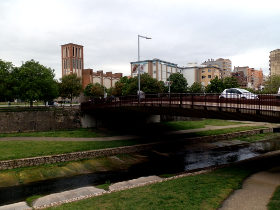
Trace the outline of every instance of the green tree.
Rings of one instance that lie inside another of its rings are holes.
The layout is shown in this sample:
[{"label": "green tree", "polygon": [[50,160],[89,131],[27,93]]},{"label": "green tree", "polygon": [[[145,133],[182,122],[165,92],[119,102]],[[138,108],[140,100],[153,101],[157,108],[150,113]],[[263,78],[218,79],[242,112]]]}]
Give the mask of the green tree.
[{"label": "green tree", "polygon": [[275,93],[273,94],[277,93],[280,86],[280,75],[273,75],[269,77],[267,81],[266,80],[264,87],[264,91],[262,92],[267,93]]},{"label": "green tree", "polygon": [[26,62],[13,74],[18,85],[18,89],[17,89],[20,99],[22,99],[30,102],[30,106],[33,106],[33,100],[41,100],[45,101],[50,100],[58,96],[58,91],[57,84],[54,78],[54,70],[46,67],[33,60],[31,60]]},{"label": "green tree", "polygon": [[[141,91],[145,92],[147,94],[151,94],[160,93],[164,92],[164,84],[151,77],[151,76],[146,73],[145,73],[141,75],[140,79]],[[133,95],[137,94],[138,90],[138,77],[135,77],[128,80],[128,84],[127,95]]]},{"label": "green tree", "polygon": [[174,73],[169,76],[168,81],[172,82],[171,83],[170,89],[171,93],[185,93],[187,91],[188,85],[187,81],[184,77],[183,74],[179,73]]},{"label": "green tree", "polygon": [[64,76],[60,79],[59,88],[59,93],[62,98],[68,98],[71,100],[71,104],[74,97],[78,97],[82,91],[82,88],[81,79],[79,76],[78,78],[76,74],[72,74]]},{"label": "green tree", "polygon": [[227,77],[223,79],[224,87],[225,89],[232,88],[238,88],[239,86],[237,79],[234,77]]},{"label": "green tree", "polygon": [[192,93],[203,93],[204,92],[204,88],[202,84],[199,82],[194,82],[189,89],[189,92]]},{"label": "green tree", "polygon": [[13,97],[13,85],[12,72],[14,68],[13,64],[10,62],[6,62],[0,59],[0,101],[4,101],[11,100]]},{"label": "green tree", "polygon": [[205,91],[208,93],[220,93],[225,89],[223,80],[222,79],[218,79],[218,77],[215,77],[214,79],[210,81],[210,84],[206,86]]},{"label": "green tree", "polygon": [[90,97],[91,97],[91,90],[93,86],[93,84],[91,83],[87,85],[84,90],[84,95]]},{"label": "green tree", "polygon": [[102,85],[98,83],[96,83],[92,85],[90,92],[90,96],[94,98],[96,98],[103,97],[105,92],[106,92],[106,88]]}]

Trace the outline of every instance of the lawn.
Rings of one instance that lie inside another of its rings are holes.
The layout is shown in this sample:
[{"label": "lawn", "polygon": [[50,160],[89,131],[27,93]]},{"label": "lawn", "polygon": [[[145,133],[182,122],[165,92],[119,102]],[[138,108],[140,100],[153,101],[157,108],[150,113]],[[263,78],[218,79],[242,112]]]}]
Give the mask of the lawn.
[{"label": "lawn", "polygon": [[196,210],[205,209],[209,210],[213,209],[217,209],[233,190],[239,189],[244,179],[251,173],[250,169],[234,168],[223,168],[207,174],[185,177],[160,183],[150,185],[104,195],[76,202],[66,204],[56,207],[48,208],[51,209],[129,209],[188,209]]},{"label": "lawn", "polygon": [[268,207],[268,210],[279,210],[280,208],[280,186],[279,186],[274,193],[274,194],[269,203],[267,207]]},{"label": "lawn", "polygon": [[94,150],[107,148],[111,148],[123,146],[128,146],[142,143],[141,141],[133,140],[118,140],[116,141],[58,141],[0,141],[0,160],[6,160],[22,158],[50,155],[60,154],[81,151]]},{"label": "lawn", "polygon": [[83,138],[91,138],[98,137],[109,136],[113,135],[111,132],[94,129],[79,128],[81,129],[69,130],[52,131],[42,132],[34,132],[20,133],[0,134],[0,137],[64,137]]},{"label": "lawn", "polygon": [[185,130],[192,129],[203,128],[207,125],[216,126],[223,126],[232,125],[243,124],[240,122],[233,121],[214,119],[202,119],[204,120],[194,121],[179,121],[163,122],[162,124],[166,126],[172,130]]},{"label": "lawn", "polygon": [[224,129],[220,129],[214,130],[216,129],[205,131],[198,132],[192,133],[190,133],[184,134],[188,137],[193,137],[206,136],[217,135],[229,133],[244,131],[249,130],[264,128],[263,126],[245,126],[241,127],[229,128]]}]

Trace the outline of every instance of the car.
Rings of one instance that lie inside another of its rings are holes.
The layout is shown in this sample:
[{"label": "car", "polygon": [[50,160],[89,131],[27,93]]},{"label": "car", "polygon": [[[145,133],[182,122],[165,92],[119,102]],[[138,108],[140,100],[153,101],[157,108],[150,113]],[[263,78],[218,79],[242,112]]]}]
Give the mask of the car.
[{"label": "car", "polygon": [[248,99],[258,99],[258,96],[256,94],[252,93],[247,90],[238,88],[228,88],[230,89],[226,89],[220,94],[219,98],[221,99],[224,98],[229,98],[233,99],[237,98]]}]

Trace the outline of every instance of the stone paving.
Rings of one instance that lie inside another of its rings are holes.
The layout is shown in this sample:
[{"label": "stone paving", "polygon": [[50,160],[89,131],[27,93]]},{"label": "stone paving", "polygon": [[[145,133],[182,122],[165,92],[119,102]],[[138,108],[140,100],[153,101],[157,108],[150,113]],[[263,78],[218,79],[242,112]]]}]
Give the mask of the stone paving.
[{"label": "stone paving", "polygon": [[31,210],[32,208],[28,206],[26,202],[18,202],[20,203],[9,204],[11,205],[0,206],[0,210]]},{"label": "stone paving", "polygon": [[93,195],[95,196],[103,194],[105,191],[105,190],[90,186],[88,187],[84,187],[72,190],[52,194],[42,197],[38,199],[33,203],[33,207],[36,208],[42,208],[47,206],[51,206],[55,204],[57,205],[63,203],[84,199]]}]

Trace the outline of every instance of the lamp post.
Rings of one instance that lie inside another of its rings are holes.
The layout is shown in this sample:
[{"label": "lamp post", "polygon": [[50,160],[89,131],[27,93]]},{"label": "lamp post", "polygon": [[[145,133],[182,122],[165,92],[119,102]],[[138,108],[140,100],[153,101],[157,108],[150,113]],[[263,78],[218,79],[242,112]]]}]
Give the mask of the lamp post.
[{"label": "lamp post", "polygon": [[149,37],[138,35],[138,100],[140,103],[140,61],[139,63],[140,59],[140,38],[151,39],[150,37]]}]

